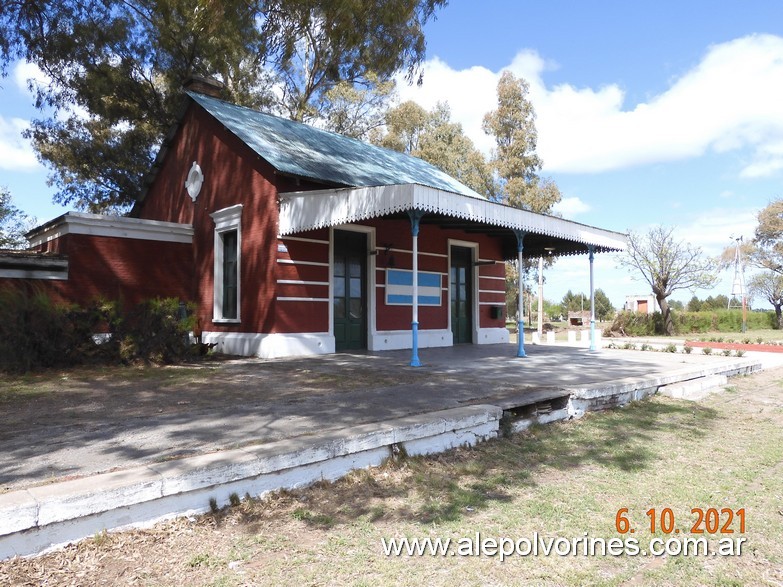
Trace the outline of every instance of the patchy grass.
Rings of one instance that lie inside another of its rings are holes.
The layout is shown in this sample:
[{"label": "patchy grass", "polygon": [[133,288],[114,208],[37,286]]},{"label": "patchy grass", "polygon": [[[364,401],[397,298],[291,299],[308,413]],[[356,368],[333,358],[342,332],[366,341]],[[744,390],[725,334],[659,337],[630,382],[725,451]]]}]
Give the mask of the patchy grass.
[{"label": "patchy grass", "polygon": [[[160,524],[149,530],[108,534],[41,557],[0,562],[0,584],[233,585],[510,585],[780,585],[783,575],[783,370],[732,379],[732,389],[696,403],[657,398],[579,420],[531,429],[525,433],[433,457],[399,459],[373,470],[357,471],[337,483],[320,483],[306,490],[278,492],[259,500],[247,500],[212,514]],[[485,538],[532,538],[535,532],[544,537],[618,537],[614,521],[619,508],[626,508],[640,544],[650,540],[647,510],[672,509],[677,527],[687,533],[695,520],[691,508],[746,508],[746,549],[741,557],[606,557],[512,556],[501,563],[497,557],[384,557],[381,538],[473,538],[478,531]]]}]

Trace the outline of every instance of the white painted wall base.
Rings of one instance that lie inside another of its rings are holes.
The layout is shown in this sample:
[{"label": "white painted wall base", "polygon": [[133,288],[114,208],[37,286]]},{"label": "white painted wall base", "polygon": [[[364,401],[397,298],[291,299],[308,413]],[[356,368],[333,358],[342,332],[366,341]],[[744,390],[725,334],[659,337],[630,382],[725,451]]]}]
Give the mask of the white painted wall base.
[{"label": "white painted wall base", "polygon": [[661,386],[658,391],[662,395],[677,399],[683,399],[693,401],[697,401],[718,390],[727,384],[728,379],[725,374],[717,375],[707,376],[696,379],[668,385]]},{"label": "white painted wall base", "polygon": [[245,356],[257,356],[261,358],[273,358],[317,355],[335,353],[335,338],[327,333],[276,333],[272,334],[252,333],[204,332],[201,339],[205,343],[217,343],[216,351],[227,354]]},{"label": "white painted wall base", "polygon": [[[303,356],[335,353],[335,337],[326,333],[277,333],[273,334],[253,333],[204,332],[201,339],[205,343],[217,343],[216,350],[221,353],[244,356],[256,356],[262,358],[273,358]],[[412,345],[411,330],[397,330],[371,333],[368,340],[368,350],[376,351],[410,349]],[[451,330],[443,329],[429,330],[419,330],[419,348],[446,347],[453,345],[453,336]],[[504,328],[489,328],[477,330],[477,344],[496,344],[509,342],[509,331]]]},{"label": "white painted wall base", "polygon": [[478,331],[478,337],[476,341],[477,344],[500,344],[509,342],[509,331],[504,327],[500,327],[496,328],[480,328]]},{"label": "white painted wall base", "polygon": [[[368,342],[368,350],[374,351],[412,349],[412,335],[410,330],[396,330],[394,331],[380,331],[370,334]],[[423,330],[419,329],[418,334],[419,348],[444,347],[453,345],[453,335],[451,330],[442,329],[434,330],[427,329]]]},{"label": "white painted wall base", "polygon": [[526,430],[534,424],[539,424],[541,425],[568,419],[569,416],[568,407],[557,410],[553,410],[552,412],[528,418],[522,418],[513,422],[511,428],[512,432],[515,433]]}]

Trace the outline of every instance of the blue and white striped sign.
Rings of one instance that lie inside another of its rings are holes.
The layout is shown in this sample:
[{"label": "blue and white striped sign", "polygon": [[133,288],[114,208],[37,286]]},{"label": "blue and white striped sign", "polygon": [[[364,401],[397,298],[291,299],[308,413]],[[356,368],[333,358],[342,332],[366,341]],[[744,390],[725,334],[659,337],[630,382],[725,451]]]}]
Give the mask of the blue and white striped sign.
[{"label": "blue and white striped sign", "polygon": [[[386,305],[413,305],[413,274],[412,270],[387,269],[386,276]],[[419,271],[418,276],[418,305],[437,306],[441,305],[441,273],[423,272]]]}]

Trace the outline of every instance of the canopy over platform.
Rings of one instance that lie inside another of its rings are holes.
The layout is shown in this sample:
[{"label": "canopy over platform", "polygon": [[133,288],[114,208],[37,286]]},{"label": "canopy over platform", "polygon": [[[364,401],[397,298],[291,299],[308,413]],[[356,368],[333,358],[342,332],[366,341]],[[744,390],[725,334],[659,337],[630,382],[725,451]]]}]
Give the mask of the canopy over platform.
[{"label": "canopy over platform", "polygon": [[586,225],[551,216],[531,212],[486,200],[416,184],[403,184],[372,187],[344,188],[280,194],[280,217],[279,232],[281,236],[376,218],[408,218],[408,212],[416,210],[424,213],[420,221],[421,225],[433,225],[495,236],[502,239],[504,258],[517,259],[518,247],[517,235],[524,232],[524,256],[528,258],[582,254],[625,250],[628,241],[625,234]]}]

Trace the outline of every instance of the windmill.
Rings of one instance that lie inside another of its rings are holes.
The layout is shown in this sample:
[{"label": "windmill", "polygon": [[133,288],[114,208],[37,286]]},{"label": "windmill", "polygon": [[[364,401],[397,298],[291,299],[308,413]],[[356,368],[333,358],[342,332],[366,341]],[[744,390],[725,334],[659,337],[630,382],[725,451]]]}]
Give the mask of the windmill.
[{"label": "windmill", "polygon": [[741,236],[736,238],[732,237],[735,242],[734,269],[734,276],[731,294],[728,304],[728,309],[742,307],[742,333],[746,332],[747,328],[747,313],[746,292],[744,274],[744,266],[742,258],[741,247],[743,237]]}]

